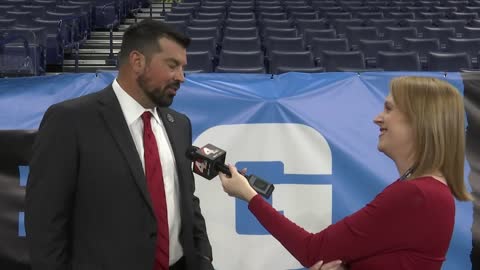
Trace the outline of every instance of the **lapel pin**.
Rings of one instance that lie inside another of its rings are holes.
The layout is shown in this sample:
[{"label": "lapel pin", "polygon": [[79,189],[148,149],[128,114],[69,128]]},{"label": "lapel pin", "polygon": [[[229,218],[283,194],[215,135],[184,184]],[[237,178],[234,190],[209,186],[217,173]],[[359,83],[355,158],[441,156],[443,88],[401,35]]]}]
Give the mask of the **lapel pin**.
[{"label": "lapel pin", "polygon": [[169,113],[165,116],[167,116],[167,120],[172,123],[175,121],[173,116]]}]

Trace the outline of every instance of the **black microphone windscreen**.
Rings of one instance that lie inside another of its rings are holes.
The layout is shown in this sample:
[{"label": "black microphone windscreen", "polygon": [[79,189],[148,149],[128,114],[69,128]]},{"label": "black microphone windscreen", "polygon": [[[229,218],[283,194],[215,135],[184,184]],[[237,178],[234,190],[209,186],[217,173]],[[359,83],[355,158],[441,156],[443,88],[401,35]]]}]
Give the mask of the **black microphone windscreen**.
[{"label": "black microphone windscreen", "polygon": [[194,147],[193,145],[189,147],[186,152],[186,155],[188,159],[192,160],[194,159],[199,148],[195,146]]}]

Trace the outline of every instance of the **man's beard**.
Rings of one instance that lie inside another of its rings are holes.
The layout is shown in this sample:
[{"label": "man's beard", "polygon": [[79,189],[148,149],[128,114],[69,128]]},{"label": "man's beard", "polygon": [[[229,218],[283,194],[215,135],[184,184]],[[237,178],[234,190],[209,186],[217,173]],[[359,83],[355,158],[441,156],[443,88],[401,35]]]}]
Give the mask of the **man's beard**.
[{"label": "man's beard", "polygon": [[169,88],[173,88],[178,89],[180,86],[180,82],[176,81],[167,85],[162,89],[163,88],[148,89],[147,85],[148,79],[145,78],[144,74],[142,74],[137,78],[137,82],[140,87],[144,93],[150,100],[154,104],[159,107],[168,107],[172,104],[174,96],[172,96],[167,93],[167,89]]}]

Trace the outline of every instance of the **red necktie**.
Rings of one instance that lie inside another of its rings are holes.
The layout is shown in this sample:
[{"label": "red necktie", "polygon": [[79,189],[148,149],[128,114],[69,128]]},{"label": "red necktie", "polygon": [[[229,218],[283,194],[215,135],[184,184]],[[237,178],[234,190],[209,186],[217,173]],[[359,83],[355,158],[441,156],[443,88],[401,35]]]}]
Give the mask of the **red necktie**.
[{"label": "red necktie", "polygon": [[143,137],[145,170],[146,180],[157,222],[157,237],[156,244],[154,270],[169,270],[169,233],[167,208],[162,169],[157,144],[156,139],[151,127],[151,112],[146,111],[141,116],[144,126]]}]

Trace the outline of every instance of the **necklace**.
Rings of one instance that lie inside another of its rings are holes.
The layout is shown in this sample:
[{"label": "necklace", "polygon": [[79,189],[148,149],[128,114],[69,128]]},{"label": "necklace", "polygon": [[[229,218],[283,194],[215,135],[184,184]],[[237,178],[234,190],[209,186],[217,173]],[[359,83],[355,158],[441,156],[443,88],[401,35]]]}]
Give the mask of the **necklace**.
[{"label": "necklace", "polygon": [[408,178],[412,175],[415,170],[415,167],[411,167],[398,179],[400,180],[404,180]]}]

